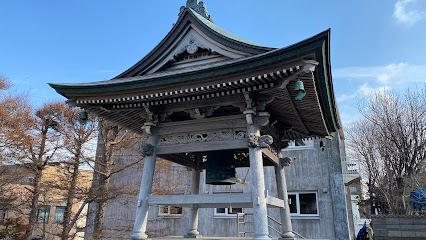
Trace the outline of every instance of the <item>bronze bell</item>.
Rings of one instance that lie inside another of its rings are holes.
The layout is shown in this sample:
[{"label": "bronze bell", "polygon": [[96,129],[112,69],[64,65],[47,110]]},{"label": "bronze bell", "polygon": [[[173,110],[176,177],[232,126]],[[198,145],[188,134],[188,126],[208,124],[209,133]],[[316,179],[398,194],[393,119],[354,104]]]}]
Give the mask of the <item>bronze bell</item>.
[{"label": "bronze bell", "polygon": [[86,124],[88,119],[88,114],[86,110],[84,110],[81,114],[80,118],[81,116],[80,123],[82,124]]},{"label": "bronze bell", "polygon": [[234,150],[225,150],[223,151],[213,151],[207,153],[206,172],[206,184],[219,185],[231,185],[236,183],[235,163],[234,154]]},{"label": "bronze bell", "polygon": [[300,80],[298,80],[295,84],[295,92],[297,95],[295,99],[298,100],[304,99],[303,98],[306,94],[303,82]]}]

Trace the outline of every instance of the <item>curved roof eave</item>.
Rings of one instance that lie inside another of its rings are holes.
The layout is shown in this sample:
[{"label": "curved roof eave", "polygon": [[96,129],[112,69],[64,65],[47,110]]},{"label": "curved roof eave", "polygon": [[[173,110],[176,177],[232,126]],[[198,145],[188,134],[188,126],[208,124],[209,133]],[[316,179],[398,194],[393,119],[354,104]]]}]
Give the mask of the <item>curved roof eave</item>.
[{"label": "curved roof eave", "polygon": [[184,12],[180,16],[176,23],[170,31],[162,41],[149,53],[145,57],[130,68],[114,78],[112,79],[131,77],[138,75],[142,75],[148,71],[151,64],[153,62],[168,49],[171,44],[182,34],[188,24],[192,23],[198,26],[204,32],[220,43],[226,46],[234,49],[252,54],[258,54],[270,51],[276,49],[259,45],[239,37],[224,30],[206,19],[191,9],[187,7]]},{"label": "curved roof eave", "polygon": [[176,74],[161,76],[162,77],[155,76],[148,78],[150,76],[133,77],[124,81],[111,82],[107,81],[94,83],[74,84],[49,84],[59,93],[68,98],[72,97],[75,94],[93,94],[105,92],[114,92],[132,89],[142,88],[186,82],[196,80],[201,78],[217,76],[228,74],[245,69],[251,69],[269,65],[281,61],[290,60],[295,57],[311,52],[315,53],[316,59],[319,63],[317,69],[320,91],[320,99],[330,131],[334,132],[341,128],[340,118],[338,112],[333,89],[332,82],[330,58],[330,31],[329,29],[301,42],[289,46],[253,56],[233,61],[222,65]]},{"label": "curved roof eave", "polygon": [[334,132],[342,127],[340,117],[338,110],[333,88],[331,69],[330,52],[330,29],[329,29],[323,33],[328,33],[322,37],[324,37],[324,41],[320,49],[316,49],[317,59],[320,67],[317,68],[320,79],[321,94],[323,103],[324,110],[326,110],[327,115],[327,119],[326,119],[329,124],[330,132]]},{"label": "curved roof eave", "polygon": [[[329,29],[310,38],[284,48],[277,49],[261,54],[239,59],[210,67],[203,68],[192,71],[184,72],[177,74],[149,75],[118,79],[97,82],[74,84],[48,84],[52,87],[59,93],[63,95],[78,93],[87,94],[94,93],[111,92],[138,88],[143,87],[149,87],[163,85],[170,83],[177,83],[174,81],[167,81],[171,78],[177,78],[178,82],[180,82],[192,80],[192,78],[182,78],[182,76],[189,75],[193,75],[194,79],[207,72],[211,75],[217,75],[223,72],[226,73],[234,68],[238,68],[239,72],[243,68],[259,67],[280,61],[285,61],[294,57],[300,55],[310,52],[314,52],[318,49],[322,57],[322,46],[324,45],[324,41],[328,41]],[[324,65],[328,66],[329,64]]]}]

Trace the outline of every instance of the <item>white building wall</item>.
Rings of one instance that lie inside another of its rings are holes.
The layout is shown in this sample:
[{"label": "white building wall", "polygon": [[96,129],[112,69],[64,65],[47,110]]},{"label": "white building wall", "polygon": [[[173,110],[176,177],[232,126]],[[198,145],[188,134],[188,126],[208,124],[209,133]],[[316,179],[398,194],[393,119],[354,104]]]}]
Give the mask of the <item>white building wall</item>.
[{"label": "white building wall", "polygon": [[[334,223],[335,211],[333,207],[333,188],[330,184],[330,159],[333,158],[330,145],[339,140],[335,137],[334,140],[325,140],[326,146],[323,152],[319,145],[321,140],[314,140],[314,144],[311,148],[283,151],[284,155],[297,159],[290,166],[285,168],[288,188],[288,192],[312,192],[317,193],[319,216],[292,216],[293,229],[305,237],[315,239],[336,239],[336,232],[346,231]],[[111,183],[118,188],[125,188],[129,190],[127,194],[109,203],[106,213],[107,217],[106,224],[110,234],[109,239],[128,239],[131,234],[135,215],[137,191],[139,187],[143,164],[138,164],[117,174],[111,179]],[[149,212],[148,232],[152,237],[168,235],[185,235],[190,226],[190,209],[183,209],[183,216],[159,216],[159,206],[151,206]],[[237,218],[214,216],[214,209],[200,209],[199,216],[199,233],[204,236],[237,236]],[[222,192],[250,192],[250,184],[237,184],[230,186],[213,186],[205,184],[205,170],[201,176],[200,193],[207,194],[216,194]],[[172,171],[176,174],[170,174],[169,178],[178,185],[177,194],[190,194],[190,172],[185,167],[174,165]],[[274,167],[264,167],[266,188],[271,196],[277,196]],[[236,176],[250,183],[250,173],[247,174],[248,168],[238,168]],[[138,155],[136,149],[130,149],[122,156],[130,161]],[[280,221],[278,209],[270,208],[267,214]],[[247,222],[246,228],[248,232],[253,232],[253,225]],[[278,225],[270,220],[269,225],[279,230]],[[269,234],[275,237],[280,236],[271,229]],[[341,209],[341,213],[346,217],[346,209]],[[344,200],[345,196],[334,196],[338,198]],[[251,213],[251,209],[243,209],[247,213]],[[247,221],[253,221],[249,216]],[[340,186],[343,188],[343,181]],[[245,236],[250,237],[250,233]]]}]

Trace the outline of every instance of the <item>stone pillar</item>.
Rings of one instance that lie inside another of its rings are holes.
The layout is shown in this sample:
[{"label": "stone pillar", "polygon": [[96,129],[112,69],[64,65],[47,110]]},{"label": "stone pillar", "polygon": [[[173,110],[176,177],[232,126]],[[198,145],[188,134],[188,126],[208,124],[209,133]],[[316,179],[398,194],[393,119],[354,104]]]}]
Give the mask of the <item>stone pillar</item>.
[{"label": "stone pillar", "polygon": [[[198,205],[194,204],[191,210],[191,228],[188,232],[185,238],[200,238],[201,236],[198,231],[198,220],[199,212]],[[195,195],[199,194],[200,182],[200,165],[202,156],[201,154],[197,154],[196,159],[197,163],[195,168],[192,174],[192,185],[191,194]]]},{"label": "stone pillar", "polygon": [[156,155],[158,139],[158,131],[150,128],[148,132],[151,134],[148,139],[148,144],[143,144],[140,149],[141,155],[145,156],[143,172],[140,188],[140,191],[138,197],[136,214],[133,233],[131,236],[131,240],[136,240],[147,239],[146,231],[148,215],[148,199],[151,192],[153,182],[154,170],[155,172]]},{"label": "stone pillar", "polygon": [[288,196],[286,182],[285,172],[284,167],[289,166],[292,161],[293,160],[287,157],[283,159],[280,159],[279,166],[275,166],[275,171],[277,187],[278,197],[284,201],[284,208],[280,208],[280,216],[282,225],[281,226],[281,238],[279,239],[286,240],[291,240],[296,239],[292,231],[292,226],[291,222],[290,211],[288,201]]},{"label": "stone pillar", "polygon": [[258,139],[260,138],[260,124],[256,121],[252,111],[246,111],[247,120],[248,124],[249,148],[249,155],[252,190],[253,207],[254,215],[254,227],[255,235],[253,239],[258,240],[269,240],[269,233],[267,215],[267,209],[265,193],[265,183],[264,176],[263,161],[261,149],[258,143]]}]

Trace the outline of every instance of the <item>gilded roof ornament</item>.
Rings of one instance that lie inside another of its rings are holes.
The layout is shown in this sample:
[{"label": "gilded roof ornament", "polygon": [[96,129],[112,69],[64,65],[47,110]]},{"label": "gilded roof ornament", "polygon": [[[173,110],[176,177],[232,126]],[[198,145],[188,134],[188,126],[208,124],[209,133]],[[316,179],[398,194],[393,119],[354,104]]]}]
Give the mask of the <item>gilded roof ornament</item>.
[{"label": "gilded roof ornament", "polygon": [[[186,8],[191,8],[193,10],[208,20],[212,22],[214,22],[213,21],[212,17],[208,14],[206,6],[203,1],[199,2],[198,0],[187,0]],[[182,14],[185,9],[185,7],[182,6],[180,10],[179,16]]]}]

